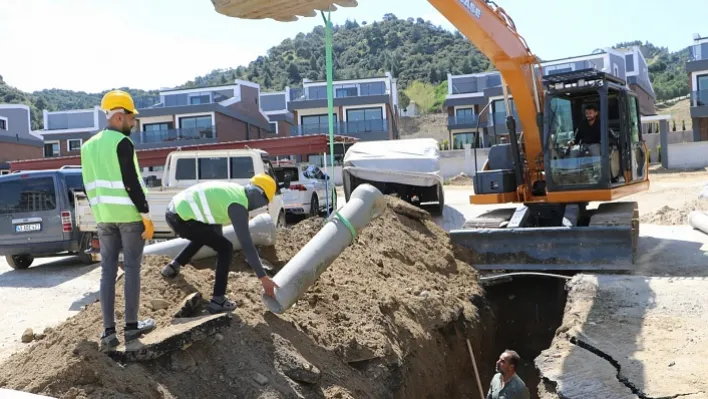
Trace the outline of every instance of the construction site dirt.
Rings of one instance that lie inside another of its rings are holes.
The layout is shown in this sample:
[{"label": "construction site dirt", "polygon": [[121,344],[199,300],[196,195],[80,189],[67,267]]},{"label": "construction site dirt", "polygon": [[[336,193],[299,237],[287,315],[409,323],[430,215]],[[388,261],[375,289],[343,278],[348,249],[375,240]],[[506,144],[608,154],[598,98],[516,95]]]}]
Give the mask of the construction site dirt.
[{"label": "construction site dirt", "polygon": [[[523,358],[518,372],[530,388],[532,398],[593,398],[600,391],[604,397],[708,397],[708,392],[684,348],[703,359],[706,350],[697,332],[705,321],[704,277],[708,276],[703,248],[706,238],[686,225],[688,212],[705,207],[698,195],[708,179],[707,171],[671,173],[653,170],[651,191],[629,197],[639,203],[641,221],[639,258],[636,270],[615,276],[578,275],[572,282],[550,277],[520,277],[492,280],[469,265],[470,253],[451,244],[445,230],[486,207],[468,205],[471,186],[447,187],[445,217],[432,218],[400,201],[389,198],[389,210],[363,230],[356,242],[343,252],[294,307],[280,316],[267,312],[260,299],[261,287],[239,253],[234,256],[228,294],[240,304],[227,326],[188,347],[145,362],[121,362],[97,351],[101,309],[97,302],[51,330],[0,366],[0,388],[15,389],[65,398],[188,398],[192,397],[305,398],[479,398],[479,389],[465,339],[471,343],[485,394],[498,356],[505,348],[516,349]],[[170,327],[183,299],[196,291],[209,298],[213,282],[213,259],[185,268],[183,275],[171,282],[158,275],[167,258],[144,259],[141,315],[156,318],[161,332]],[[314,217],[279,232],[276,247],[261,249],[261,256],[278,268],[286,264],[322,226],[325,220]],[[117,319],[122,320],[122,282],[118,282]]]},{"label": "construction site dirt", "polygon": [[[349,398],[474,397],[478,389],[465,339],[469,338],[480,363],[483,382],[491,378],[493,360],[498,356],[482,344],[482,336],[490,327],[481,325],[479,312],[469,298],[483,296],[475,270],[467,262],[469,254],[450,244],[447,234],[422,213],[395,199],[388,200],[397,205],[366,227],[352,246],[346,249],[294,307],[281,316],[267,312],[260,299],[260,285],[240,256],[235,256],[229,281],[229,295],[239,303],[229,326],[199,342],[150,361],[122,363],[99,351],[97,340],[100,329],[100,304],[90,303],[85,310],[48,332],[45,337],[0,366],[0,387],[65,398],[94,397],[159,398],[224,397],[262,398],[315,397]],[[188,267],[173,281],[164,280],[158,273],[168,258],[145,258],[142,271],[142,315],[156,318],[158,330],[169,328],[183,299],[196,291],[208,298],[214,280],[210,262]],[[280,231],[276,247],[262,249],[262,257],[278,267],[287,262],[321,227],[322,219],[308,219],[290,229]],[[119,280],[117,305],[122,306],[122,284]]]}]

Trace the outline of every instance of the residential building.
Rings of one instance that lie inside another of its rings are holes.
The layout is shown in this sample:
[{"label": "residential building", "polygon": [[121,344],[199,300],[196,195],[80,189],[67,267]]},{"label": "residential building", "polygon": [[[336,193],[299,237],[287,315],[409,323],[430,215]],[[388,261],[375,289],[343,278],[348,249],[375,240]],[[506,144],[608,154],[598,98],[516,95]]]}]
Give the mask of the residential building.
[{"label": "residential building", "polygon": [[6,162],[18,160],[38,158],[42,156],[43,140],[31,133],[31,118],[29,106],[21,104],[0,104],[0,175],[9,173],[10,165]]},{"label": "residential building", "polygon": [[[465,143],[473,144],[479,131],[477,146],[484,147],[508,141],[508,133],[505,122],[507,114],[501,83],[501,76],[498,71],[463,75],[448,75],[448,93],[444,105],[448,113],[448,127],[452,149],[462,149]],[[655,94],[649,78],[646,62],[638,46],[633,48],[618,50],[609,48],[597,50],[591,54],[542,62],[543,73],[547,75],[591,68],[611,74],[627,81],[630,88],[636,91],[640,102],[640,112],[644,115],[655,114]],[[513,93],[509,90],[510,95],[509,106],[513,116],[518,117],[513,99]]]},{"label": "residential building", "polygon": [[702,37],[696,34],[694,37],[694,43],[690,48],[690,58],[686,65],[686,71],[689,75],[689,81],[691,93],[691,102],[690,113],[692,121],[694,137],[694,141],[708,141],[708,37]]},{"label": "residential building", "polygon": [[167,89],[159,91],[159,97],[137,99],[139,112],[136,132],[131,136],[136,143],[136,148],[160,148],[186,145],[236,141],[278,137],[277,131],[271,131],[271,126],[267,116],[260,107],[260,85],[237,79],[233,84],[220,86],[185,89]]},{"label": "residential building", "polygon": [[[388,71],[384,77],[333,81],[334,134],[349,136],[365,141],[399,139],[398,122],[399,115],[397,82]],[[305,79],[301,88],[286,88],[288,100],[288,110],[293,112],[296,125],[291,135],[327,134],[329,130],[327,95],[327,82],[312,81]]]},{"label": "residential building", "polygon": [[39,132],[42,136],[44,140],[44,146],[43,157],[58,157],[65,156],[80,155],[80,149],[82,144],[94,134],[104,128],[106,124],[106,118],[105,113],[101,111],[99,106],[97,105],[92,108],[88,109],[57,111],[43,111],[44,129]]}]

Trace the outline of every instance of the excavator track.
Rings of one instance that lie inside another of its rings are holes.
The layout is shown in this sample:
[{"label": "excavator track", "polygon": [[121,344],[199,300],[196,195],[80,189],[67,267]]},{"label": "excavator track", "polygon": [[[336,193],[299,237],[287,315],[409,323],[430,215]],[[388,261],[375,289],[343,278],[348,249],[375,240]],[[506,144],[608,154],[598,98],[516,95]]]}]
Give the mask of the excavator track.
[{"label": "excavator track", "polygon": [[450,231],[452,242],[473,250],[474,267],[481,270],[513,270],[624,271],[633,269],[637,253],[639,229],[638,206],[636,202],[601,203],[598,208],[586,210],[581,205],[548,205],[542,210],[535,206],[493,210],[467,221],[461,229]]}]

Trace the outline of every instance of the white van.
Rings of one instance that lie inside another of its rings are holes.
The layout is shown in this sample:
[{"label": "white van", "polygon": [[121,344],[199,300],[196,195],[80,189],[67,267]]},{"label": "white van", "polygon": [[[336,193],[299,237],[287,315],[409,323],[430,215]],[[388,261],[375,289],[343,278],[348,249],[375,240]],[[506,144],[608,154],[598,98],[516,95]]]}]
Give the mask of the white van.
[{"label": "white van", "polygon": [[[210,180],[224,180],[236,182],[245,185],[249,183],[251,177],[259,173],[266,173],[273,177],[277,183],[277,178],[267,152],[255,149],[238,149],[232,150],[176,151],[170,153],[167,158],[164,169],[161,187],[149,187],[147,199],[150,209],[150,213],[155,226],[155,238],[172,238],[174,234],[165,221],[165,212],[170,201],[178,192],[197,183]],[[76,193],[76,210],[77,224],[80,231],[89,232],[97,231],[96,223],[84,193]],[[279,187],[276,195],[269,205],[251,212],[251,218],[267,211],[278,227],[285,227],[285,215],[283,198]]]}]

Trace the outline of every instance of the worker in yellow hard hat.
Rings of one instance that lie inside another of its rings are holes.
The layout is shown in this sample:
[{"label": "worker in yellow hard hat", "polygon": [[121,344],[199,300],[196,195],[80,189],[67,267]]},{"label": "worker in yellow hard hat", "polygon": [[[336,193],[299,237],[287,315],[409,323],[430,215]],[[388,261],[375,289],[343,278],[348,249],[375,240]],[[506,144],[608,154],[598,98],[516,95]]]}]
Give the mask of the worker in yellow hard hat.
[{"label": "worker in yellow hard hat", "polygon": [[149,215],[149,206],[146,199],[147,190],[144,183],[130,134],[135,122],[134,116],[138,113],[129,94],[120,90],[113,90],[105,94],[101,102],[101,108],[107,115],[107,126],[83,144],[81,148],[81,161],[83,182],[92,212],[97,223],[101,258],[100,302],[102,311],[104,332],[101,336],[101,348],[111,348],[119,345],[114,321],[115,288],[119,257],[122,250],[125,275],[125,323],[124,336],[127,343],[156,327],[152,319],[138,320],[140,288],[140,271],[145,240],[153,239],[154,227]]},{"label": "worker in yellow hard hat", "polygon": [[247,261],[260,280],[266,294],[273,297],[277,285],[265,272],[257,250],[251,239],[249,228],[249,211],[261,208],[272,202],[276,192],[276,181],[268,174],[256,174],[246,186],[226,181],[212,181],[196,184],[180,192],[171,200],[166,213],[166,221],[176,234],[190,242],[161,272],[163,276],[171,278],[177,276],[182,266],[190,262],[193,256],[205,245],[217,252],[217,256],[213,294],[207,309],[210,313],[215,313],[234,310],[237,305],[225,297],[229,270],[234,250],[233,245],[222,233],[222,226],[231,223]]}]

